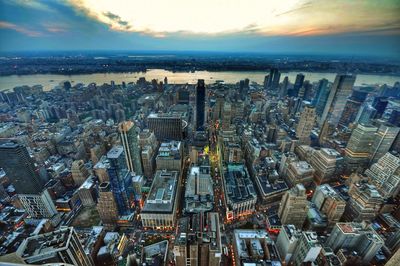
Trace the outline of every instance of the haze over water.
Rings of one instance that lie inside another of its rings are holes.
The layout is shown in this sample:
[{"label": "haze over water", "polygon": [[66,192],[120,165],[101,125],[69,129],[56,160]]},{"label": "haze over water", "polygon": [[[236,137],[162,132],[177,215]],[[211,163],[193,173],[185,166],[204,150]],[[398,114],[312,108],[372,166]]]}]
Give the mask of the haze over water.
[{"label": "haze over water", "polygon": [[[0,91],[10,90],[17,86],[28,85],[43,85],[44,90],[51,90],[62,81],[68,80],[75,84],[79,83],[88,84],[94,82],[98,85],[114,81],[118,84],[125,82],[136,82],[139,77],[144,77],[149,81],[156,79],[162,82],[166,76],[169,83],[182,84],[188,83],[195,84],[198,79],[204,79],[206,83],[210,84],[218,80],[222,80],[226,83],[236,83],[245,78],[249,78],[251,82],[255,82],[262,84],[267,73],[263,71],[222,71],[218,72],[206,71],[197,71],[193,73],[187,72],[174,72],[161,69],[153,69],[146,72],[128,73],[101,73],[73,75],[61,75],[47,74],[0,76]],[[391,85],[400,80],[400,76],[380,75],[374,75],[358,74],[355,86],[370,85],[381,85],[386,84]],[[297,73],[304,73],[305,79],[314,82],[326,77],[332,83],[337,73],[316,73],[312,72],[290,71],[292,72],[282,73],[281,80],[287,75],[293,84]]]}]

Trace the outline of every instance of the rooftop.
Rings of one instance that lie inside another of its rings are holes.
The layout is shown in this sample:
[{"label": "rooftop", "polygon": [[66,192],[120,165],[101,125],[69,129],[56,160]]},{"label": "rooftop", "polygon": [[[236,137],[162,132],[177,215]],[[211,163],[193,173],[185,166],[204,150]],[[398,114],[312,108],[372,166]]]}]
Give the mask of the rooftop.
[{"label": "rooftop", "polygon": [[169,213],[173,212],[177,188],[178,175],[178,171],[172,171],[160,170],[156,172],[156,173],[147,198],[143,208],[142,212],[146,213],[147,212],[154,213],[152,212],[163,213]]}]

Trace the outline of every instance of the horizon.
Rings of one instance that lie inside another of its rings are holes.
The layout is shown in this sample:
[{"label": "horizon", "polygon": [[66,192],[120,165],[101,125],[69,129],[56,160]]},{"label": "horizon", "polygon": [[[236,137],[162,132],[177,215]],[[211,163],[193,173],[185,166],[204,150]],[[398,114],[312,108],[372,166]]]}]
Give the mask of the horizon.
[{"label": "horizon", "polygon": [[201,3],[195,2],[169,1],[167,6],[163,1],[125,1],[121,0],[111,3],[107,1],[73,0],[46,1],[2,0],[0,4],[0,39],[5,40],[0,43],[0,53],[22,53],[32,51],[95,51],[133,51],[142,52],[159,51],[245,53],[256,53],[277,55],[330,56],[339,56],[368,57],[400,60],[400,21],[396,15],[400,9],[400,2],[394,0],[376,1],[317,1],[287,0],[281,3],[253,0],[245,5],[237,0],[233,6],[230,1],[222,0],[217,2],[207,1]]}]

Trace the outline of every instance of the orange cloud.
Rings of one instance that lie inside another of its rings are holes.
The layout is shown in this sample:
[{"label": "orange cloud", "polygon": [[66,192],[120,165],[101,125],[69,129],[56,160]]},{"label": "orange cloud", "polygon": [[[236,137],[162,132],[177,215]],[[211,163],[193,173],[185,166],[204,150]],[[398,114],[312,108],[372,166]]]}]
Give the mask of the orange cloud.
[{"label": "orange cloud", "polygon": [[39,37],[43,35],[41,32],[28,29],[24,27],[11,23],[4,21],[0,21],[0,29],[6,29],[13,30],[28,36],[33,37]]}]

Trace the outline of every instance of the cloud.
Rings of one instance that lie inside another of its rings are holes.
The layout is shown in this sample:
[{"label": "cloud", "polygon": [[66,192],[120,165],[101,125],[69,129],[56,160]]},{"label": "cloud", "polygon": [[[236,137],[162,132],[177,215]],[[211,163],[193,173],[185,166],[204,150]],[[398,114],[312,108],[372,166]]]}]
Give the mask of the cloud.
[{"label": "cloud", "polygon": [[9,3],[21,6],[26,8],[37,9],[35,10],[46,11],[54,11],[54,10],[42,1],[32,0],[13,0],[7,2]]},{"label": "cloud", "polygon": [[[397,0],[382,0],[378,2],[373,0],[354,1],[342,0],[329,1],[303,0],[286,0],[276,1],[254,0],[204,0],[200,1],[194,0],[112,0],[69,0],[69,4],[75,9],[89,17],[108,26],[111,30],[140,33],[155,36],[166,36],[176,33],[181,33],[203,35],[219,35],[241,33],[254,33],[260,35],[313,35],[334,34],[338,32],[366,31],[379,30],[380,25],[395,23],[400,26],[398,15],[400,4]],[[375,14],[370,14],[372,9]]]},{"label": "cloud", "polygon": [[11,23],[3,21],[0,21],[0,29],[6,29],[13,30],[28,36],[33,37],[39,37],[43,35],[43,33],[38,31],[28,29],[24,27]]}]

